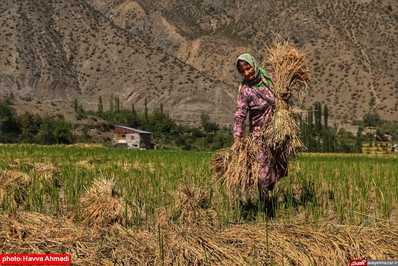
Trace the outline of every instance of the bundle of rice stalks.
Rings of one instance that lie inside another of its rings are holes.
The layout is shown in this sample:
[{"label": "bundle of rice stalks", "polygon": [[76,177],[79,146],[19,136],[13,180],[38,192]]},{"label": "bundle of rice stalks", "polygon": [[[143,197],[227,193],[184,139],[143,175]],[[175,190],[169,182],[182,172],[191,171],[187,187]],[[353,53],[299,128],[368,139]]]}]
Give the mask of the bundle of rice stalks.
[{"label": "bundle of rice stalks", "polygon": [[214,153],[212,157],[212,163],[211,165],[213,173],[216,173],[216,177],[218,178],[222,176],[227,170],[228,166],[230,163],[232,155],[231,150],[230,148],[224,148]]},{"label": "bundle of rice stalks", "polygon": [[41,180],[52,181],[54,177],[58,174],[59,174],[59,169],[54,166],[53,164],[49,163],[34,163],[33,166],[35,173],[38,177]]},{"label": "bundle of rice stalks", "polygon": [[17,170],[22,168],[25,169],[29,169],[29,173],[36,177],[38,181],[52,181],[56,175],[57,176],[60,172],[60,170],[54,166],[51,162],[47,163],[31,162],[28,160],[24,161],[16,160],[13,164],[9,164],[8,167],[9,169],[13,169]]},{"label": "bundle of rice stalks", "polygon": [[117,223],[124,224],[129,221],[135,219],[134,214],[130,205],[126,203],[122,197],[118,196],[119,193],[115,190],[115,184],[113,180],[103,179],[95,179],[92,186],[79,201],[79,204],[81,212],[82,222],[88,225],[105,226]]},{"label": "bundle of rice stalks", "polygon": [[214,154],[212,160],[213,181],[216,183],[224,183],[226,193],[232,201],[233,200],[238,199],[245,203],[249,201],[256,202],[258,197],[258,177],[260,166],[256,157],[258,149],[258,145],[255,144],[251,135],[242,138],[238,145],[234,145],[231,149],[224,149]]},{"label": "bundle of rice stalks", "polygon": [[217,215],[214,209],[211,208],[210,196],[209,192],[202,189],[191,187],[186,184],[182,184],[179,189],[179,193],[174,198],[174,205],[172,210],[173,214],[173,220],[178,222],[179,224],[183,224],[190,225],[203,223],[206,224],[213,225],[217,224]]},{"label": "bundle of rice stalks", "polygon": [[26,193],[27,188],[32,181],[32,178],[28,174],[21,172],[9,170],[3,170],[0,175],[0,206],[4,201],[12,209],[14,209],[21,205],[24,201]]},{"label": "bundle of rice stalks", "polygon": [[267,65],[266,68],[271,70],[274,74],[273,89],[277,97],[274,113],[270,120],[268,125],[264,128],[263,135],[263,139],[266,146],[287,158],[296,154],[299,149],[303,148],[303,144],[299,138],[300,132],[299,122],[297,119],[297,111],[293,111],[288,102],[282,99],[282,94],[289,90],[292,94],[297,93],[307,88],[310,77],[310,73],[306,66],[307,58],[305,54],[301,52],[293,45],[278,38],[274,42],[274,47],[268,49],[269,57],[263,64]]}]

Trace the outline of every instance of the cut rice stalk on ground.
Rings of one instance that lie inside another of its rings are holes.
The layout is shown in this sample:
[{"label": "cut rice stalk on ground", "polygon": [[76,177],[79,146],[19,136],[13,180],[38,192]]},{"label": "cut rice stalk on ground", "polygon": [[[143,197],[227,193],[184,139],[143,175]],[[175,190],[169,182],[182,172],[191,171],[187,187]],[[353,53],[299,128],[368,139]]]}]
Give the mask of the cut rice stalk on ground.
[{"label": "cut rice stalk on ground", "polygon": [[33,178],[29,175],[25,173],[11,170],[4,170],[0,172],[0,205],[4,204],[8,205],[11,209],[15,209],[22,205],[23,205],[28,188],[31,184]]},{"label": "cut rice stalk on ground", "polygon": [[79,204],[81,212],[81,218],[83,223],[88,225],[103,226],[117,223],[125,225],[129,221],[134,220],[133,212],[131,206],[120,197],[115,189],[115,182],[111,179],[95,179],[91,188],[89,188],[84,196],[80,199]]},{"label": "cut rice stalk on ground", "polygon": [[0,245],[0,254],[54,253],[66,253],[71,254],[73,265],[347,265],[350,259],[360,258],[393,260],[397,258],[397,248],[398,228],[396,224],[382,223],[370,227],[360,226],[348,226],[328,224],[295,223],[294,221],[285,221],[285,223],[251,224],[232,225],[221,229],[198,224],[182,225],[171,224],[166,227],[127,228],[119,224],[96,227],[86,226],[82,224],[73,224],[72,221],[35,213],[17,212],[13,214],[0,213],[0,235],[3,245]]}]

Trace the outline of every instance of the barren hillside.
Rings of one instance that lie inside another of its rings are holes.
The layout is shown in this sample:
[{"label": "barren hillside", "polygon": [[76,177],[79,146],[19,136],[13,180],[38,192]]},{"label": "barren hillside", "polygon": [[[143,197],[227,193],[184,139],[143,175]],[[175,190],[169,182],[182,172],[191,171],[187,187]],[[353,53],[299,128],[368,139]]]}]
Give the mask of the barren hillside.
[{"label": "barren hillside", "polygon": [[331,111],[331,118],[344,122],[362,118],[363,114],[369,111],[377,111],[383,119],[397,120],[398,110],[397,44],[398,40],[398,2],[394,0],[302,1],[266,1],[212,0],[193,1],[169,0],[164,1],[130,0],[107,1],[103,0],[43,0],[33,1],[7,0],[0,3],[1,18],[0,59],[0,91],[2,95],[12,95],[19,111],[60,113],[73,118],[72,103],[76,98],[86,109],[96,109],[99,96],[104,99],[105,105],[112,94],[119,96],[124,107],[142,109],[146,97],[149,109],[158,107],[162,104],[172,117],[182,124],[198,122],[201,112],[208,113],[214,121],[223,124],[231,123],[235,106],[236,88],[239,78],[234,68],[234,60],[241,52],[251,52],[261,61],[267,56],[266,50],[276,33],[293,42],[309,56],[309,65],[315,75],[309,91],[303,99],[303,108],[307,108],[317,101],[327,104]]}]

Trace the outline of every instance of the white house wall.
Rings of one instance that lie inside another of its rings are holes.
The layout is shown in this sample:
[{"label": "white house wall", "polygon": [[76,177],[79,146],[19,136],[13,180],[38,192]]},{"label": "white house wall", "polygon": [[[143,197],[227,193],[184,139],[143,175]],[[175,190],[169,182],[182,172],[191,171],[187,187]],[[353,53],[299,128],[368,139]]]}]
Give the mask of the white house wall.
[{"label": "white house wall", "polygon": [[138,148],[139,150],[140,146],[140,135],[138,134],[126,134],[126,142],[129,147],[134,148]]}]

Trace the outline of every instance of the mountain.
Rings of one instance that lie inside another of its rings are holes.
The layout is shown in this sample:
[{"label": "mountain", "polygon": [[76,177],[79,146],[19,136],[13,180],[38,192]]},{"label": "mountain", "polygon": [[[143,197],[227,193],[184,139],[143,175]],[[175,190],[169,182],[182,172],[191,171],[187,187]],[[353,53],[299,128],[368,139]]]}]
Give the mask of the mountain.
[{"label": "mountain", "polygon": [[377,111],[384,120],[397,120],[398,114],[398,48],[398,2],[394,0],[325,0],[283,1],[197,0],[186,1],[178,0],[114,0],[5,0],[0,3],[0,26],[0,95],[13,97],[18,112],[26,111],[40,113],[61,114],[73,120],[73,103],[76,99],[85,109],[96,110],[100,96],[106,105],[113,95],[119,97],[122,107],[143,110],[146,99],[149,110],[163,106],[173,119],[182,124],[197,124],[201,113],[209,114],[212,120],[223,125],[232,124],[239,77],[234,65],[236,57],[243,52],[251,52],[261,63],[267,56],[267,49],[277,34],[293,43],[309,57],[308,65],[314,77],[307,92],[300,96],[301,107],[307,109],[317,101],[329,107],[331,118],[341,122],[352,122],[370,111]]}]

